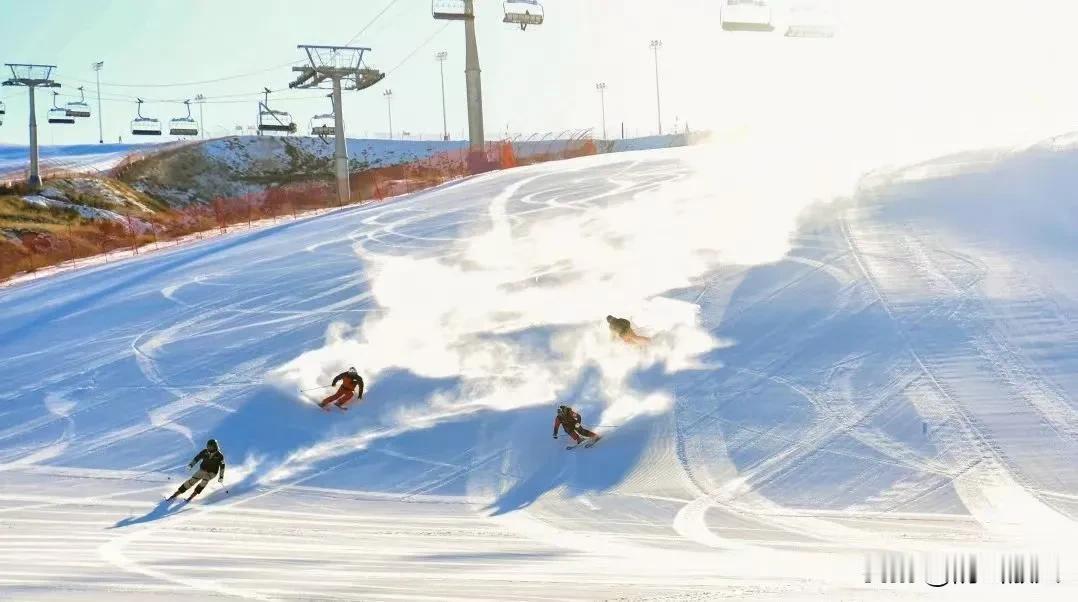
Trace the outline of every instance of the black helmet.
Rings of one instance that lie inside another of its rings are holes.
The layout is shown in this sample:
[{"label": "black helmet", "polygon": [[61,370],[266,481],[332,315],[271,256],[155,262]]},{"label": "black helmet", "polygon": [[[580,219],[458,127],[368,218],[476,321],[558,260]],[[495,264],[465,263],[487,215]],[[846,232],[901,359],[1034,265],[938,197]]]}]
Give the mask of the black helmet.
[{"label": "black helmet", "polygon": [[558,410],[559,413],[566,413],[570,411],[570,410],[569,406],[565,405],[559,405]]},{"label": "black helmet", "polygon": [[207,442],[206,446],[207,448],[218,449],[218,443],[216,439],[209,439]]},{"label": "black helmet", "polygon": [[354,367],[350,367],[349,370],[349,372],[357,372],[356,368]]}]

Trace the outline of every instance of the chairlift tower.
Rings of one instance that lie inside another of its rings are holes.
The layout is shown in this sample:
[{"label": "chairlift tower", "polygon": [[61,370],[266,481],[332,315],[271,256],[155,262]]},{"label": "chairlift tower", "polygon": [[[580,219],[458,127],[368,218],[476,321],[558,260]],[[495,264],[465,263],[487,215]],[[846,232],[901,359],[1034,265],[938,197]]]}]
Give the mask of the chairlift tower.
[{"label": "chairlift tower", "polygon": [[440,6],[445,0],[433,0],[433,18],[445,20],[459,20],[464,22],[465,36],[466,64],[465,68],[469,130],[470,154],[474,157],[484,152],[484,137],[481,80],[474,21],[474,0],[463,0],[461,11]]},{"label": "chairlift tower", "polygon": [[40,187],[38,136],[37,128],[35,102],[35,89],[39,87],[46,88],[60,88],[60,84],[52,80],[51,74],[56,67],[52,65],[22,64],[10,64],[4,64],[10,69],[12,77],[1,84],[5,86],[23,86],[28,88],[29,108],[30,169],[27,184],[34,189]]},{"label": "chairlift tower", "polygon": [[339,205],[350,203],[350,190],[348,160],[342,105],[342,89],[355,90],[362,90],[373,86],[386,76],[383,72],[363,66],[363,54],[371,48],[343,46],[298,45],[299,49],[305,52],[311,65],[291,68],[299,74],[295,80],[289,84],[289,88],[321,88],[323,83],[329,81],[331,85],[335,133],[335,152],[334,157]]}]

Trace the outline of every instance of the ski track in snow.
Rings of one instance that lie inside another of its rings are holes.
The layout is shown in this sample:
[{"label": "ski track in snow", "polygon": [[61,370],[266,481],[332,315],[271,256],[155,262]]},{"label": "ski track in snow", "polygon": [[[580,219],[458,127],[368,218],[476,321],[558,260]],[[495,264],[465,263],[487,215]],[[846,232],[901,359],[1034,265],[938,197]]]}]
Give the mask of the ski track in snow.
[{"label": "ski track in snow", "polygon": [[[10,380],[0,408],[0,534],[0,599],[143,599],[376,600],[805,599],[913,599],[926,589],[888,590],[862,583],[862,552],[879,549],[918,551],[1025,549],[1071,553],[1078,534],[1078,377],[1078,296],[1053,279],[1035,251],[1019,254],[992,235],[952,228],[946,208],[923,203],[917,182],[828,209],[794,234],[787,256],[772,265],[732,266],[713,261],[689,286],[659,295],[693,305],[717,342],[694,366],[656,370],[646,358],[668,359],[659,334],[652,350],[616,350],[606,360],[638,362],[624,392],[668,391],[672,406],[606,425],[603,444],[566,454],[562,440],[550,442],[548,406],[448,405],[442,397],[462,381],[387,369],[368,382],[368,396],[345,413],[322,414],[309,403],[329,389],[297,393],[273,370],[303,354],[361,337],[358,327],[394,311],[375,295],[383,257],[413,257],[468,269],[478,249],[503,262],[553,219],[577,219],[585,239],[605,213],[675,190],[693,178],[681,149],[553,163],[488,174],[419,194],[16,286],[0,292],[0,368]],[[186,477],[183,467],[207,436],[220,438],[229,457],[228,493],[214,482],[194,504],[155,505]],[[597,325],[562,324],[493,333],[532,359],[544,353],[558,361],[565,330],[603,329]],[[524,277],[499,286],[544,288],[574,282],[588,263],[541,262]],[[575,395],[598,422],[593,379],[582,368],[575,383],[557,383],[557,395]],[[325,357],[311,383],[321,383],[357,359]],[[1067,582],[1038,592],[1059,600],[1074,598],[1072,568]],[[978,595],[1008,600],[1009,591],[988,586]],[[950,200],[946,186],[932,200]]]}]

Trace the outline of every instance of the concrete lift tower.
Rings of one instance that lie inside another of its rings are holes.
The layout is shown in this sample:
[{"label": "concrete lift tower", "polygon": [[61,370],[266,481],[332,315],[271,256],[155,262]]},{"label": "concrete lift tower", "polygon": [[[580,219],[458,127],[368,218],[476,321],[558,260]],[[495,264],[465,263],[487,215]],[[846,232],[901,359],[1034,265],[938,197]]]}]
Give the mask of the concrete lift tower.
[{"label": "concrete lift tower", "polygon": [[35,101],[35,91],[36,87],[49,88],[59,88],[60,84],[52,80],[51,73],[56,67],[52,65],[20,64],[5,64],[11,71],[12,77],[1,84],[5,86],[24,86],[28,88],[29,94],[29,128],[30,150],[30,169],[27,183],[33,189],[40,187],[41,183],[39,172],[39,155],[37,129]]},{"label": "concrete lift tower", "polygon": [[444,20],[459,20],[464,22],[466,61],[465,67],[469,132],[469,163],[473,165],[485,162],[484,153],[484,135],[481,78],[475,32],[473,0],[432,0],[432,18]]},{"label": "concrete lift tower", "polygon": [[323,82],[331,82],[335,134],[335,149],[334,160],[339,204],[343,205],[350,202],[350,190],[348,160],[342,105],[341,89],[354,90],[362,90],[370,87],[382,80],[386,76],[383,72],[363,66],[363,53],[371,49],[363,47],[300,45],[297,47],[305,52],[310,63],[309,66],[295,67],[291,69],[299,74],[296,79],[289,84],[289,88],[323,88]]}]

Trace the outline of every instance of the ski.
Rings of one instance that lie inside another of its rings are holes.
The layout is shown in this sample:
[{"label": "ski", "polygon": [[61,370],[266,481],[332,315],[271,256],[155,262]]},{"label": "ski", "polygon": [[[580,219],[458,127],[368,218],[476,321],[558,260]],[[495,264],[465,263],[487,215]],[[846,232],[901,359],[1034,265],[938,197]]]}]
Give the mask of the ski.
[{"label": "ski", "polygon": [[594,446],[602,437],[601,436],[597,436],[587,441],[584,445],[585,448],[590,448]]}]

